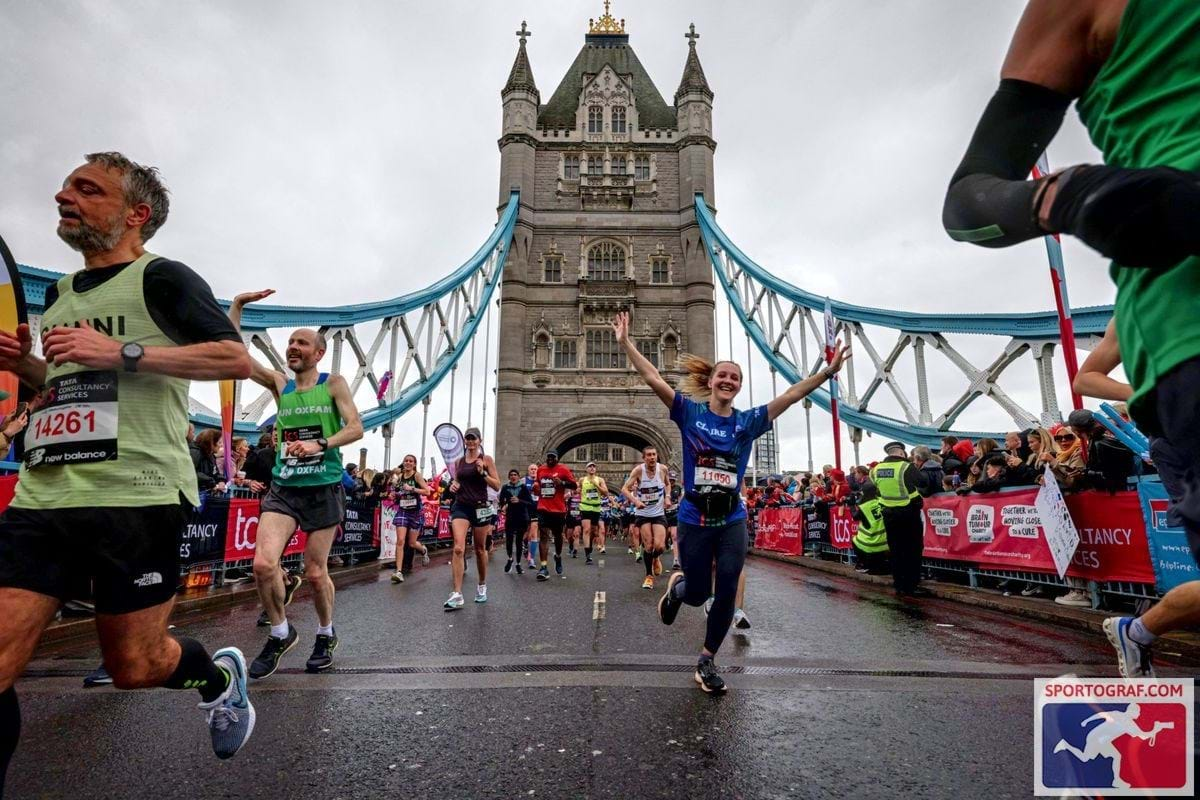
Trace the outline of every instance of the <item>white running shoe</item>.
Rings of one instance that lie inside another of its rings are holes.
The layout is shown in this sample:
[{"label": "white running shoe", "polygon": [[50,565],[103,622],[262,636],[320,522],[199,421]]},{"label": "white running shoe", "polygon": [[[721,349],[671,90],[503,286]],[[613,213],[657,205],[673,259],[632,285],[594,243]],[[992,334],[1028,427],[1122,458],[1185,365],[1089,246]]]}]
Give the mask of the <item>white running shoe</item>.
[{"label": "white running shoe", "polygon": [[709,614],[715,600],[715,597],[711,596],[705,602],[703,607],[705,615]]},{"label": "white running shoe", "polygon": [[1086,591],[1079,589],[1072,589],[1068,593],[1054,598],[1057,604],[1075,607],[1092,608],[1092,603],[1091,598]]},{"label": "white running shoe", "polygon": [[748,618],[743,609],[737,608],[734,613],[733,622],[734,627],[738,629],[745,630],[751,628]]},{"label": "white running shoe", "polygon": [[1151,661],[1151,649],[1136,642],[1128,637],[1128,629],[1134,618],[1129,617],[1111,617],[1104,620],[1102,627],[1107,638],[1117,652],[1119,671],[1125,678],[1154,678],[1155,674]]},{"label": "white running shoe", "polygon": [[445,603],[443,607],[445,611],[452,611],[463,608],[465,602],[462,594],[458,592],[453,592]]},{"label": "white running shoe", "polygon": [[391,577],[391,582],[394,584],[398,584],[403,583],[405,579],[401,571],[397,569]]},{"label": "white running shoe", "polygon": [[422,561],[423,565],[428,566],[430,563],[430,558],[427,545],[422,552]]},{"label": "white running shoe", "polygon": [[486,585],[477,585],[475,600],[476,603],[487,603],[487,590]]}]

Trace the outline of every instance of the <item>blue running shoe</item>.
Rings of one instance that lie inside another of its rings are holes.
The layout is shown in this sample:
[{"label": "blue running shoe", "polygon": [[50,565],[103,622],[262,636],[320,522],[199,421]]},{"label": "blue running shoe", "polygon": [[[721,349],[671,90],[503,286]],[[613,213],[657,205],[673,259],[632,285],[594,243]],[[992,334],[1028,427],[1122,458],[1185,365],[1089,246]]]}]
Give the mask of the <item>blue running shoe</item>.
[{"label": "blue running shoe", "polygon": [[563,578],[565,578],[562,559],[560,555],[555,555],[554,559],[555,561],[555,566],[556,574]]},{"label": "blue running shoe", "polygon": [[1133,641],[1128,635],[1128,629],[1134,618],[1128,617],[1111,617],[1104,620],[1103,629],[1107,638],[1117,652],[1119,671],[1125,678],[1154,678],[1155,674],[1151,662],[1150,648]]},{"label": "blue running shoe", "polygon": [[242,653],[236,646],[220,649],[214,656],[213,661],[230,675],[230,685],[222,695],[212,702],[198,704],[199,708],[207,712],[207,722],[210,729],[214,753],[221,759],[229,759],[237,753],[251,736],[255,723],[255,710],[248,697],[246,663]]},{"label": "blue running shoe", "polygon": [[86,688],[102,685],[111,685],[113,681],[112,677],[107,671],[102,663],[83,679],[83,686]]}]

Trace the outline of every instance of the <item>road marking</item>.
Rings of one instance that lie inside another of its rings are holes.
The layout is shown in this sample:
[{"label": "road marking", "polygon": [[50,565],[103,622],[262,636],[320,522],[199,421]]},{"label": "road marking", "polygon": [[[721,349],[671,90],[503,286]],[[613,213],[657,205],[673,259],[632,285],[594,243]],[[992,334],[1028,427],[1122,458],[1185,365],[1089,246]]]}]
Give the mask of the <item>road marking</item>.
[{"label": "road marking", "polygon": [[605,618],[606,595],[605,591],[596,591],[594,599],[593,612],[593,621]]}]

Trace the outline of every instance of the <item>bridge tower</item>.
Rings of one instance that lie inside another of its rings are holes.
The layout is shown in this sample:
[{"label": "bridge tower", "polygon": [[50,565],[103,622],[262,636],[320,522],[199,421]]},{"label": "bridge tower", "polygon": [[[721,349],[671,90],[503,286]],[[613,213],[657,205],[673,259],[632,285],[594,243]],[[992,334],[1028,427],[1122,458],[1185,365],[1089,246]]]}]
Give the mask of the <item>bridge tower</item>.
[{"label": "bridge tower", "polygon": [[678,381],[677,358],[682,351],[712,358],[714,349],[714,306],[712,268],[703,247],[693,207],[696,192],[714,207],[712,95],[699,60],[694,26],[689,30],[685,65],[673,106],[666,103],[630,45],[624,21],[613,18],[605,1],[605,15],[590,21],[583,47],[547,102],[542,103],[526,50],[527,26],[522,22],[518,52],[502,94],[503,121],[499,197],[504,204],[513,188],[521,191],[520,211],[502,282],[497,393],[496,457],[501,471],[538,461],[547,448],[558,448],[563,462],[579,470],[591,459],[609,481],[622,479],[648,443],[658,447],[661,460],[677,466],[681,456],[678,434],[662,406],[627,364],[613,337],[609,322],[618,310],[631,312],[633,338],[673,385]]}]

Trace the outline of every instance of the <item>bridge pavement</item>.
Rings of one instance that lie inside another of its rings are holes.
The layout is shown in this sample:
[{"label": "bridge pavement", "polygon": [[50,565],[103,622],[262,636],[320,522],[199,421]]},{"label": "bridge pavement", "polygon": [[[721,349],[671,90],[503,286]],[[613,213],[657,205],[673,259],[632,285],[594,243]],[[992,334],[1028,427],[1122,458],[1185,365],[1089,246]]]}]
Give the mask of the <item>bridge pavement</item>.
[{"label": "bridge pavement", "polygon": [[[333,674],[314,676],[302,673],[316,619],[303,596],[288,610],[303,636],[275,676],[251,686],[259,717],[253,738],[234,760],[219,763],[211,754],[201,716],[190,693],[80,689],[80,679],[99,659],[93,642],[44,647],[20,685],[26,727],[8,779],[10,798],[318,797],[491,798],[1029,797],[1032,793],[1032,677],[1063,674],[1115,675],[1109,648],[1100,638],[938,600],[899,602],[881,589],[764,560],[750,560],[747,607],[754,628],[728,640],[719,657],[732,690],[724,697],[705,696],[693,684],[691,669],[705,622],[701,610],[685,608],[671,629],[656,622],[657,593],[640,589],[643,572],[621,548],[611,547],[595,567],[567,558],[567,579],[538,584],[531,575],[504,575],[502,553],[495,554],[487,605],[473,605],[474,568],[467,573],[467,607],[451,614],[441,611],[450,573],[443,554],[401,586],[390,585],[386,575],[338,590],[338,663]],[[266,633],[253,625],[259,609],[243,606],[180,619],[180,628],[212,647],[235,643],[253,658]]]}]

